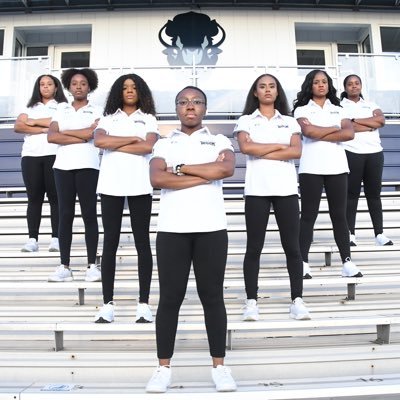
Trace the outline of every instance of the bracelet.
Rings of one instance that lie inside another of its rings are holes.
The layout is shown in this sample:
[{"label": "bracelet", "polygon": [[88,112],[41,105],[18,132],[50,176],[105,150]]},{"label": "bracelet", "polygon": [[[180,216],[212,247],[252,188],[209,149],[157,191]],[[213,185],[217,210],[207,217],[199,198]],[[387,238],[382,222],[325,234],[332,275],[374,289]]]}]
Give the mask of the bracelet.
[{"label": "bracelet", "polygon": [[181,172],[181,168],[186,164],[178,164],[180,165],[176,165],[174,168],[174,174],[178,175],[176,176],[181,176],[185,174]]}]

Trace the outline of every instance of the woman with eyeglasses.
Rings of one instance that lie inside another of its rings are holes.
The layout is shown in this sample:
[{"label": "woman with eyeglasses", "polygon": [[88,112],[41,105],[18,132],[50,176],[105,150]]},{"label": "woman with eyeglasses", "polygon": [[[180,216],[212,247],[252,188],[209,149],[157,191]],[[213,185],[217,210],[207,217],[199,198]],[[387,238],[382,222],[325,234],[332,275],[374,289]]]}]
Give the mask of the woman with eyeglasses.
[{"label": "woman with eyeglasses", "polygon": [[104,115],[100,120],[95,133],[95,145],[103,150],[97,192],[101,197],[101,207],[104,232],[103,250],[101,264],[103,299],[104,304],[94,318],[96,323],[109,323],[114,321],[114,287],[116,264],[116,253],[118,248],[125,200],[128,204],[132,231],[137,252],[137,263],[139,279],[139,299],[137,305],[135,323],[148,323],[153,321],[152,312],[148,304],[153,267],[153,261],[150,243],[149,230],[151,214],[153,189],[149,177],[149,158],[154,144],[158,138],[158,130],[152,93],[146,82],[137,74],[128,74],[119,77],[112,86],[106,102]]},{"label": "woman with eyeglasses", "polygon": [[223,294],[223,286],[228,244],[227,227],[222,188],[222,180],[234,174],[235,160],[232,144],[229,139],[222,134],[214,135],[202,123],[207,107],[207,98],[203,91],[196,87],[187,86],[176,95],[176,112],[181,124],[180,128],[171,132],[167,138],[159,140],[154,146],[152,159],[150,163],[150,177],[153,187],[161,189],[160,207],[156,243],[160,296],[156,319],[157,354],[159,361],[159,365],[146,386],[146,392],[159,393],[165,392],[171,383],[171,369],[170,364],[173,354],[180,307],[184,299],[192,262],[196,280],[197,290],[203,307],[209,346],[213,364],[212,377],[218,391],[236,391],[236,385],[228,368],[224,366],[227,325],[227,318]]},{"label": "woman with eyeglasses", "polygon": [[58,210],[58,202],[53,170],[57,149],[57,145],[48,143],[47,134],[52,117],[56,110],[58,103],[67,102],[61,83],[57,78],[51,75],[41,75],[36,79],[31,97],[24,112],[19,115],[14,126],[15,132],[24,134],[24,141],[21,154],[21,170],[28,197],[27,218],[29,238],[20,251],[27,252],[35,252],[39,250],[38,239],[44,199],[46,193],[50,207],[52,237],[48,249],[53,252],[59,251],[58,232],[59,217]]},{"label": "woman with eyeglasses", "polygon": [[301,148],[300,127],[295,119],[289,116],[289,108],[283,88],[277,78],[269,74],[263,74],[256,79],[249,90],[243,112],[234,130],[241,152],[246,155],[245,200],[245,213],[247,240],[243,269],[247,299],[244,308],[243,321],[255,321],[259,319],[259,310],[257,305],[258,289],[258,280],[261,252],[264,246],[266,231],[271,209],[273,207],[280,234],[281,242],[285,252],[291,287],[291,303],[289,309],[289,317],[299,320],[310,319],[309,313],[302,299],[303,285],[303,264],[299,244],[299,206],[296,170],[294,160],[300,158]]},{"label": "woman with eyeglasses", "polygon": [[351,259],[350,244],[346,215],[348,167],[346,156],[342,143],[354,139],[354,131],[350,120],[341,106],[331,78],[324,70],[313,70],[307,74],[294,103],[294,116],[301,126],[303,138],[303,146],[299,169],[299,182],[301,198],[300,244],[303,260],[303,270],[304,278],[312,278],[311,272],[308,261],[309,250],[313,239],[313,230],[315,221],[318,215],[320,202],[323,188],[325,190],[329,208],[329,214],[332,222],[334,238],[338,248],[343,265],[342,270],[342,277],[361,277],[362,273]]},{"label": "woman with eyeglasses", "polygon": [[355,227],[357,207],[363,181],[365,195],[374,230],[376,245],[393,245],[392,241],[383,233],[383,217],[381,197],[382,176],[384,161],[384,156],[379,133],[379,129],[385,125],[385,117],[379,106],[372,102],[366,101],[361,93],[362,89],[361,77],[351,73],[343,81],[344,90],[341,94],[341,106],[349,112],[355,133],[355,139],[342,143],[345,149],[350,171],[348,185],[347,218],[350,234],[350,244],[356,247]]}]

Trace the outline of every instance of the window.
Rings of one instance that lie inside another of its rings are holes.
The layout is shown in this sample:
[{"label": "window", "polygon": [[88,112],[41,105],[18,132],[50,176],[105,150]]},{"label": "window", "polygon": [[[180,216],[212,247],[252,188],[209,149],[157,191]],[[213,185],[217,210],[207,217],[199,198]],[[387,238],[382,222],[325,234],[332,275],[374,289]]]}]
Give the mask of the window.
[{"label": "window", "polygon": [[358,53],[358,45],[354,43],[348,44],[340,44],[338,43],[337,45],[337,49],[339,53]]},{"label": "window", "polygon": [[385,52],[400,52],[400,27],[380,27],[382,51]]},{"label": "window", "polygon": [[45,47],[27,47],[27,56],[47,56],[48,54],[48,48],[47,46]]},{"label": "window", "polygon": [[22,57],[23,47],[22,43],[17,39],[15,41],[14,53],[14,57]]},{"label": "window", "polygon": [[3,55],[4,47],[4,30],[0,30],[0,56]]},{"label": "window", "polygon": [[362,52],[365,53],[371,53],[371,44],[369,35],[363,40],[362,45]]},{"label": "window", "polygon": [[325,54],[324,50],[298,49],[297,52],[297,64],[300,65],[325,65]]},{"label": "window", "polygon": [[80,51],[82,52],[77,51],[79,52],[62,52],[61,57],[61,68],[68,68],[85,67],[89,67],[90,63],[90,52],[86,51]]}]

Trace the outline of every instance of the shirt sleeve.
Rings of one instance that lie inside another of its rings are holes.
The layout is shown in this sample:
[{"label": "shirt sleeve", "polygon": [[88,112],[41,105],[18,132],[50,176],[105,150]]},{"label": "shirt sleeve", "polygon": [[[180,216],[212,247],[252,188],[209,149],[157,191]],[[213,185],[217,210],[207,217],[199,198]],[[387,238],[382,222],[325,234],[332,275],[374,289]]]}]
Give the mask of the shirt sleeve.
[{"label": "shirt sleeve", "polygon": [[167,153],[166,148],[169,142],[169,139],[165,138],[161,138],[161,139],[157,141],[154,145],[152,150],[152,154],[151,159],[156,158],[161,158],[165,160],[166,160],[167,156]]},{"label": "shirt sleeve", "polygon": [[302,106],[297,108],[294,111],[294,117],[297,121],[298,118],[308,118],[308,114],[306,108],[307,107]]},{"label": "shirt sleeve", "polygon": [[110,118],[107,116],[102,116],[99,121],[97,127],[97,129],[103,129],[108,135],[109,131],[109,122]]},{"label": "shirt sleeve", "polygon": [[219,134],[216,137],[216,143],[218,147],[218,152],[220,152],[224,150],[230,150],[234,153],[234,149],[232,144],[229,138],[228,139],[225,135]]},{"label": "shirt sleeve", "polygon": [[54,113],[52,118],[52,122],[59,122],[63,119],[65,104],[67,103],[59,103],[55,112]]},{"label": "shirt sleeve", "polygon": [[237,138],[237,134],[241,131],[246,131],[244,132],[250,133],[249,120],[248,116],[241,116],[238,120],[234,128],[233,133],[234,138]]},{"label": "shirt sleeve", "polygon": [[160,135],[156,118],[152,115],[148,115],[148,117],[146,121],[146,133],[156,133],[158,137]]},{"label": "shirt sleeve", "polygon": [[287,117],[288,125],[289,125],[289,129],[291,133],[291,134],[300,133],[301,133],[301,128],[299,124],[295,118],[291,117]]}]

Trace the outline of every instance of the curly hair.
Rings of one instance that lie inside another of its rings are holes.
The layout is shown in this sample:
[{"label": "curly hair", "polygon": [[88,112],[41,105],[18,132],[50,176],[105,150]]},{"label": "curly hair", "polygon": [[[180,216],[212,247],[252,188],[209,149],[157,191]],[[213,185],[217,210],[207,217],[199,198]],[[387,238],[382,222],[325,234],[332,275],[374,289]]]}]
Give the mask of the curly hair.
[{"label": "curly hair", "polygon": [[301,86],[301,90],[297,93],[297,97],[293,103],[294,106],[293,111],[298,107],[306,105],[313,97],[312,89],[315,76],[319,73],[323,73],[326,77],[328,82],[328,92],[326,98],[330,100],[332,104],[340,106],[340,100],[335,93],[337,93],[336,89],[333,85],[333,81],[326,71],[316,69],[311,71],[307,74],[303,83]]},{"label": "curly hair", "polygon": [[40,91],[40,83],[42,78],[47,77],[53,80],[54,84],[56,88],[56,91],[54,95],[54,99],[59,103],[66,102],[68,101],[63,91],[61,83],[59,79],[52,75],[47,74],[43,74],[38,77],[35,82],[30,100],[28,101],[27,106],[29,108],[33,107],[36,103],[42,102],[42,97]]},{"label": "curly hair", "polygon": [[90,90],[90,92],[92,92],[97,89],[98,85],[98,78],[97,73],[93,70],[89,68],[85,68],[81,69],[72,68],[62,72],[61,79],[63,85],[65,89],[69,90],[72,78],[76,75],[79,74],[83,75],[87,79]]},{"label": "curly hair", "polygon": [[105,107],[103,115],[110,115],[116,112],[119,108],[122,109],[123,107],[123,89],[124,83],[127,79],[131,79],[135,84],[138,100],[137,104],[137,108],[145,113],[155,115],[156,114],[154,101],[151,90],[143,78],[136,74],[131,73],[120,76],[113,84],[110,90],[107,98]]},{"label": "curly hair", "polygon": [[189,85],[180,90],[177,94],[175,98],[175,104],[176,104],[179,97],[181,93],[185,90],[190,89],[198,91],[204,98],[206,108],[207,106],[207,97],[205,93],[199,88],[195,86],[191,86]]},{"label": "curly hair", "polygon": [[[353,77],[359,80],[360,84],[361,85],[362,85],[362,81],[360,77],[358,75],[354,74],[351,74],[345,77],[343,82],[343,86],[345,90],[341,93],[340,98],[340,100],[343,100],[343,98],[348,98],[348,93],[347,95],[346,89],[347,81],[352,77]],[[361,92],[360,95],[360,96],[363,100],[364,98]]]},{"label": "curly hair", "polygon": [[256,91],[259,80],[265,77],[271,77],[276,82],[277,90],[278,95],[274,103],[274,108],[278,110],[282,115],[289,115],[289,107],[286,95],[284,91],[282,86],[279,81],[275,76],[266,73],[259,76],[252,84],[248,93],[242,115],[248,115],[252,114],[255,110],[259,108],[259,100],[254,94],[255,90]]}]

